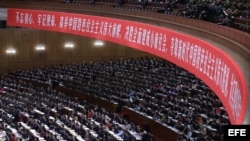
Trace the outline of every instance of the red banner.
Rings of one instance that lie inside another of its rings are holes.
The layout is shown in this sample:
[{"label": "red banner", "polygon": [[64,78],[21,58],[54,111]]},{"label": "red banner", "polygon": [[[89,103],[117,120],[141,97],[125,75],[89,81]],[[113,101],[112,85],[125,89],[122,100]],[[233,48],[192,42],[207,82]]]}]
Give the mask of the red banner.
[{"label": "red banner", "polygon": [[228,113],[231,124],[241,124],[245,116],[248,96],[248,92],[245,79],[240,69],[234,61],[224,52],[218,48],[210,44],[199,39],[164,28],[146,24],[135,22],[110,18],[94,16],[79,14],[59,12],[18,9],[8,9],[7,25],[14,26],[32,28],[67,33],[99,39],[120,44],[153,54],[172,62],[178,65],[192,73],[205,82],[216,94],[222,102]]}]

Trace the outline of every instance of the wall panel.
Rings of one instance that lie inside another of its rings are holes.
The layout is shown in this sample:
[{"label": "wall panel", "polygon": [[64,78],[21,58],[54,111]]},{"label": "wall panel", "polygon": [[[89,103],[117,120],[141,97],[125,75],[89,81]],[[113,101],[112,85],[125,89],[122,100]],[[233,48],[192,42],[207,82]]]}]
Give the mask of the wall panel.
[{"label": "wall panel", "polygon": [[[31,69],[32,67],[47,66],[54,64],[66,64],[70,63],[75,62],[79,63],[84,61],[86,62],[102,60],[107,60],[112,59],[116,60],[120,58],[127,58],[145,56],[150,56],[152,55],[119,45],[107,42],[106,41],[103,47],[94,47],[94,39],[86,38],[78,36],[53,32],[44,31],[28,29],[18,28],[12,28],[10,29],[2,29],[0,37],[0,53],[1,57],[0,62],[0,73],[5,73],[9,70],[14,70],[20,68],[27,69]],[[15,48],[18,52],[14,55],[7,55],[5,51],[11,47]],[[64,49],[64,43],[69,42],[74,43],[75,47],[72,49]],[[41,44],[46,46],[45,51],[36,51],[34,46]]]}]

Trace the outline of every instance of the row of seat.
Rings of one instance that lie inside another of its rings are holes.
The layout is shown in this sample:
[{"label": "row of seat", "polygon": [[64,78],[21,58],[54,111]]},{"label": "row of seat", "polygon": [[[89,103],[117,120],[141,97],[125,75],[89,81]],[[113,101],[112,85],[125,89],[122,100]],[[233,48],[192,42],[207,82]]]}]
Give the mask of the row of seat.
[{"label": "row of seat", "polygon": [[[66,65],[59,65],[46,68],[44,67],[28,71],[18,70],[15,72],[11,72],[10,75],[35,81],[39,81],[45,83],[51,83],[51,81],[56,81],[66,88],[81,92],[89,95],[93,95],[111,102],[119,103],[120,106],[128,106],[136,111],[144,113],[147,116],[151,116],[154,120],[159,121],[163,124],[177,128],[181,132],[183,132],[184,137],[190,137],[202,140],[209,140],[211,137],[216,138],[220,137],[223,133],[222,126],[229,123],[227,114],[220,101],[212,91],[194,76],[179,67],[157,58],[133,58],[131,59],[123,59],[115,61],[111,60],[107,62],[102,61],[88,64],[87,63]],[[207,107],[212,107],[212,110],[208,111]],[[178,125],[179,121],[184,124]]]},{"label": "row of seat", "polygon": [[[115,113],[108,113],[105,109],[89,104],[85,101],[70,98],[63,94],[52,89],[35,88],[32,84],[28,84],[22,81],[17,81],[7,78],[1,77],[0,87],[1,86],[7,91],[1,97],[1,108],[4,114],[1,114],[1,118],[5,124],[0,127],[0,129],[7,131],[7,124],[16,129],[15,133],[11,131],[7,134],[15,135],[16,138],[33,141],[38,140],[50,140],[54,141],[59,140],[77,140],[81,141],[88,140],[135,140],[140,139],[146,132],[140,127],[129,122],[121,116]],[[137,134],[141,132],[144,134]]]}]

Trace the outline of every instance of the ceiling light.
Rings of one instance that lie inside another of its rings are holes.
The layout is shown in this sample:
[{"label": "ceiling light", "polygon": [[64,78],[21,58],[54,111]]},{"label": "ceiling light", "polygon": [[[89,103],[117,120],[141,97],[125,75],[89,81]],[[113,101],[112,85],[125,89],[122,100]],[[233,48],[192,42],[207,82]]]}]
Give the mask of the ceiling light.
[{"label": "ceiling light", "polygon": [[37,51],[41,51],[45,50],[45,46],[43,45],[40,45],[36,46],[36,48]]},{"label": "ceiling light", "polygon": [[16,50],[12,48],[8,49],[6,51],[7,54],[16,54]]},{"label": "ceiling light", "polygon": [[104,45],[103,41],[95,41],[94,44],[95,46],[99,47]]},{"label": "ceiling light", "polygon": [[65,43],[64,47],[67,48],[73,48],[74,46],[74,44],[72,43]]}]

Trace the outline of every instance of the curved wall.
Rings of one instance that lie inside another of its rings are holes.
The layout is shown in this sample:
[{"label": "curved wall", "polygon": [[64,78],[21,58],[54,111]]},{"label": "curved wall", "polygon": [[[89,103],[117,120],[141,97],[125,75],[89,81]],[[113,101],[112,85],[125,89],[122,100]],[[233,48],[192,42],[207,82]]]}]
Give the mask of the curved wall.
[{"label": "curved wall", "polygon": [[250,35],[244,32],[231,28],[223,26],[219,26],[213,23],[206,22],[178,16],[174,16],[162,14],[151,12],[144,12],[137,10],[132,10],[113,8],[102,6],[75,4],[71,5],[71,4],[58,3],[45,1],[41,3],[37,2],[31,2],[11,1],[5,0],[0,5],[1,7],[10,8],[22,8],[42,10],[57,11],[77,13],[82,13],[90,15],[94,15],[121,19],[125,19],[142,22],[165,27],[173,29],[177,31],[192,35],[201,38],[205,40],[210,39],[213,41],[219,42],[228,47],[236,51],[241,53],[246,59],[250,53],[250,45],[248,42],[250,38]]},{"label": "curved wall", "polygon": [[241,124],[245,116],[248,94],[246,83],[243,74],[237,64],[225,53],[216,47],[199,39],[170,30],[156,26],[146,24],[123,20],[114,19],[102,17],[76,14],[70,13],[56,12],[36,10],[14,9],[8,9],[8,26],[15,26],[39,29],[73,34],[83,36],[100,39],[124,45],[159,56],[176,64],[191,72],[206,83],[217,95],[220,99],[228,112],[231,123],[236,124]]},{"label": "curved wall", "polygon": [[[248,80],[247,84],[249,89],[249,75],[247,70],[249,70],[249,52],[250,44],[248,44],[249,39],[250,39],[248,34],[229,28],[215,25],[215,24],[205,22],[196,20],[188,19],[180,17],[166,15],[147,12],[128,10],[100,7],[96,6],[76,5],[66,5],[58,3],[43,2],[41,5],[35,2],[28,2],[30,3],[22,2],[12,2],[6,1],[2,4],[0,6],[5,7],[20,7],[36,9],[46,9],[58,11],[70,11],[76,13],[83,13],[102,16],[126,19],[138,21],[151,24],[162,26],[173,29],[177,31],[186,33],[198,38],[201,38],[206,41],[210,42],[212,41],[215,46],[219,48],[223,49],[224,52],[229,54],[237,63],[240,67],[242,71],[244,71],[245,78]],[[249,110],[247,111],[244,121],[241,123],[246,124],[250,123],[249,114]],[[250,105],[248,104],[248,110]],[[248,62],[245,61],[248,59]]]}]

